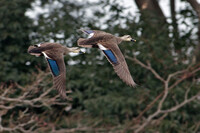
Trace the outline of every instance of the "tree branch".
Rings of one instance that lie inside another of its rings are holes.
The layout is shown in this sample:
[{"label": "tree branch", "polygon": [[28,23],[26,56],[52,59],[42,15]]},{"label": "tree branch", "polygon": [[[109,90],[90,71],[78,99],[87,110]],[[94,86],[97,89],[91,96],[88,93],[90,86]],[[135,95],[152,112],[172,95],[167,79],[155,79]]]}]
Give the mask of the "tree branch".
[{"label": "tree branch", "polygon": [[[195,66],[194,67],[190,66],[187,68],[183,70],[174,72],[174,73],[169,74],[166,80],[163,78],[152,68],[150,63],[148,62],[147,61],[147,65],[138,60],[136,57],[133,57],[125,56],[126,58],[131,60],[138,64],[142,67],[152,72],[155,77],[164,84],[164,91],[162,92],[140,113],[136,119],[133,119],[133,123],[132,124],[139,120],[147,110],[149,110],[161,97],[161,99],[158,104],[157,109],[153,114],[149,115],[145,121],[140,125],[135,128],[135,133],[137,133],[141,131],[156,117],[161,114],[164,114],[162,118],[166,117],[168,113],[172,112],[177,110],[183,106],[193,101],[199,96],[200,96],[200,92],[197,94],[188,99],[188,94],[190,90],[191,89],[187,89],[187,90],[185,93],[184,101],[180,103],[178,103],[174,106],[168,109],[164,110],[162,110],[162,105],[163,107],[164,102],[168,96],[170,90],[174,88],[183,81],[188,78],[192,76],[199,71],[200,71],[200,68],[198,64]],[[168,85],[172,83],[170,83],[172,78],[178,76],[176,75],[181,75],[181,78],[180,78],[174,82],[171,86]]]},{"label": "tree branch", "polygon": [[[35,130],[35,126],[37,125],[36,121],[38,121],[34,115],[28,110],[32,110],[34,108],[39,108],[43,107],[47,108],[51,108],[54,106],[52,105],[62,106],[64,111],[69,111],[70,107],[71,109],[71,105],[69,102],[61,100],[58,93],[57,95],[52,97],[51,93],[53,89],[53,87],[49,88],[44,87],[43,89],[37,87],[45,83],[45,86],[49,86],[47,85],[51,83],[51,81],[45,81],[46,76],[47,76],[44,72],[40,72],[40,73],[36,75],[36,80],[31,84],[24,87],[23,87],[16,83],[8,87],[0,87],[0,132],[25,132],[29,133],[34,131],[32,130]],[[15,97],[11,97],[15,92],[20,90],[20,94],[16,94]],[[5,119],[3,119],[3,116],[10,116],[9,121]],[[7,124],[8,123],[5,128],[2,121],[7,121]],[[17,114],[10,114],[11,112],[15,112]],[[17,122],[16,120],[15,116],[16,118],[17,116]],[[67,108],[68,110],[65,109]]]},{"label": "tree branch", "polygon": [[151,71],[153,73],[156,78],[163,82],[165,82],[165,80],[152,68],[150,62],[147,62],[147,65],[146,65],[140,61],[135,57],[130,57],[126,55],[125,57],[128,59],[129,59],[140,65],[142,67],[146,69]]},{"label": "tree branch", "polygon": [[195,11],[196,12],[199,19],[199,23],[200,21],[200,4],[196,1],[198,0],[187,0]]}]

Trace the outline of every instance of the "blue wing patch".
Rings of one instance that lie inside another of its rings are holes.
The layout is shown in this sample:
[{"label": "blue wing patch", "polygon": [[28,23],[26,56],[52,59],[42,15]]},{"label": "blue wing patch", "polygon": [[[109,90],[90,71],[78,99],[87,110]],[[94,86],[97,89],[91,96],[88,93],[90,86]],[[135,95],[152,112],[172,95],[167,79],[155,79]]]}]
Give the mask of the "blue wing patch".
[{"label": "blue wing patch", "polygon": [[86,32],[88,34],[94,33],[94,31],[90,30],[84,30],[84,32]]},{"label": "blue wing patch", "polygon": [[103,50],[103,51],[108,58],[112,63],[117,64],[118,63],[117,59],[111,50]]},{"label": "blue wing patch", "polygon": [[58,76],[60,73],[58,66],[55,60],[49,59],[47,57],[47,60],[50,66],[52,72],[54,76]]}]

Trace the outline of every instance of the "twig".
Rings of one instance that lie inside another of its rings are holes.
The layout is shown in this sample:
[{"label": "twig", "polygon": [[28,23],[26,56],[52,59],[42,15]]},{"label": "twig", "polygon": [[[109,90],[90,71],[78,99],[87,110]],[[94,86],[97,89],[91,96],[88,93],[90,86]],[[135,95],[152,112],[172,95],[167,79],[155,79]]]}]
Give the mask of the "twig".
[{"label": "twig", "polygon": [[[162,107],[167,97],[168,97],[169,91],[170,90],[174,88],[178,85],[183,81],[188,78],[192,76],[199,71],[200,71],[200,69],[199,64],[192,68],[191,64],[188,68],[187,68],[183,70],[175,72],[171,74],[169,74],[166,80],[159,75],[151,66],[150,62],[147,62],[147,65],[138,60],[135,56],[133,57],[126,56],[126,58],[127,58],[133,61],[138,64],[142,67],[146,69],[151,71],[154,76],[161,81],[164,85],[164,91],[162,92],[143,110],[133,122],[137,121],[142,117],[144,113],[150,109],[156,102],[157,101],[161,98],[161,99],[158,104],[157,110],[152,114],[147,117],[147,119],[145,119],[143,123],[135,128],[135,133],[137,133],[143,130],[152,120],[154,118],[161,114],[164,114],[162,118],[166,117],[168,113],[172,112],[177,110],[186,104],[187,104],[193,101],[199,96],[200,96],[200,92],[197,94],[188,99],[188,94],[190,90],[191,89],[187,89],[187,90],[185,93],[184,101],[183,101],[180,103],[178,103],[174,106],[168,109],[164,110],[162,110]],[[177,76],[178,75],[182,75],[182,77],[174,82],[170,87],[169,85],[170,83],[172,78]]]},{"label": "twig", "polygon": [[133,58],[126,55],[125,57],[128,59],[132,60],[133,61],[141,66],[146,69],[151,71],[157,79],[158,79],[163,82],[165,82],[165,80],[152,68],[150,62],[147,62],[147,65],[146,65],[140,61],[135,57],[133,57]]},{"label": "twig", "polygon": [[172,112],[179,109],[180,108],[186,104],[189,103],[194,100],[199,96],[200,96],[200,93],[197,94],[188,99],[186,99],[181,103],[169,109],[160,111],[160,113],[167,113]]},{"label": "twig", "polygon": [[[52,99],[50,93],[53,89],[53,87],[50,88],[42,91],[38,91],[38,87],[44,80],[46,76],[46,74],[42,72],[36,75],[36,80],[31,84],[27,86],[22,86],[16,83],[15,84],[8,87],[4,86],[1,86],[1,90],[3,90],[4,91],[0,91],[0,111],[1,109],[0,116],[0,132],[23,132],[28,133],[33,131],[37,125],[37,123],[35,123],[36,120],[30,112],[31,108],[39,108],[43,107],[52,108],[53,105],[62,106],[63,106],[63,109],[67,107],[67,106],[71,106],[70,103],[65,101],[59,100],[59,95],[53,96]],[[19,109],[19,113],[17,113],[17,117],[16,114],[9,114],[17,107],[22,107]],[[15,93],[16,89],[21,91],[20,95],[15,95],[15,97],[10,97]],[[23,121],[29,119],[31,120],[24,122],[26,123],[21,123],[15,120],[14,121],[15,117],[16,117],[21,121]],[[9,120],[4,120],[2,119],[4,115],[9,115]],[[2,126],[3,121],[9,121],[6,123],[8,123],[6,127],[5,128],[3,124]],[[49,85],[50,81],[49,81],[48,81],[44,83]],[[29,127],[27,130],[27,126]]]}]

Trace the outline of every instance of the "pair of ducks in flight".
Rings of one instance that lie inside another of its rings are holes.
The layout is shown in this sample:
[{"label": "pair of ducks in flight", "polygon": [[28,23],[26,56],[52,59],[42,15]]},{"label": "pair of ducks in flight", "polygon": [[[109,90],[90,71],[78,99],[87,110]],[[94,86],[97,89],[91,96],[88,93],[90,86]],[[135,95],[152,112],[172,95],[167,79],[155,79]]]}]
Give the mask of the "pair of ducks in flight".
[{"label": "pair of ducks in flight", "polygon": [[[78,39],[77,43],[79,47],[94,48],[98,48],[103,51],[103,52],[107,59],[112,65],[115,71],[120,78],[128,85],[133,87],[137,85],[136,84],[133,80],[129,71],[127,64],[123,55],[118,46],[122,41],[131,41],[135,42],[136,40],[132,39],[130,35],[125,35],[121,37],[117,37],[109,33],[103,32],[104,31],[92,30],[80,30],[83,32],[89,35],[87,39],[82,38]],[[39,44],[30,46],[29,45],[28,52],[32,55],[39,56],[43,55],[46,59],[47,61],[53,77],[53,80],[54,88],[58,90],[59,94],[64,98],[66,97],[66,85],[65,87],[66,81],[66,70],[64,60],[64,55],[68,54],[69,52],[78,53],[82,53],[82,51],[77,47],[68,48],[68,47],[62,45],[57,43],[52,43],[47,42]]]}]

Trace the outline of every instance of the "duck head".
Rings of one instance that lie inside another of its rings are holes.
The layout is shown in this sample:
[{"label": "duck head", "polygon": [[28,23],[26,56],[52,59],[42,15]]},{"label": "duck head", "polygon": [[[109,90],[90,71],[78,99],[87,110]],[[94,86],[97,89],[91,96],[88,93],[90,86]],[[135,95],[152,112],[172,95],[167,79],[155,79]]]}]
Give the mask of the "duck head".
[{"label": "duck head", "polygon": [[40,44],[37,44],[29,46],[28,51],[29,54],[37,56],[37,57],[43,55],[41,49],[39,48],[40,46]]},{"label": "duck head", "polygon": [[134,40],[130,35],[125,35],[121,37],[120,38],[124,41],[129,41],[136,42],[135,38]]}]

